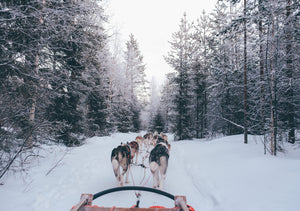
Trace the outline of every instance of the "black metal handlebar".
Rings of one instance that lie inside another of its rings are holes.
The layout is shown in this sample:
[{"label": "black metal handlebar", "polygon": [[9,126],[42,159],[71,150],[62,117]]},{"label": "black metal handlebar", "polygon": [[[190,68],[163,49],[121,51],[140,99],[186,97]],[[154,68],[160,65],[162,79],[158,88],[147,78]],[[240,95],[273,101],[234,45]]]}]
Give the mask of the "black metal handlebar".
[{"label": "black metal handlebar", "polygon": [[114,192],[122,191],[133,190],[138,190],[150,192],[156,193],[167,197],[173,200],[175,200],[175,196],[171,194],[161,190],[147,187],[139,186],[125,186],[121,187],[118,187],[105,190],[100,192],[93,195],[93,200],[94,200],[101,196]]}]

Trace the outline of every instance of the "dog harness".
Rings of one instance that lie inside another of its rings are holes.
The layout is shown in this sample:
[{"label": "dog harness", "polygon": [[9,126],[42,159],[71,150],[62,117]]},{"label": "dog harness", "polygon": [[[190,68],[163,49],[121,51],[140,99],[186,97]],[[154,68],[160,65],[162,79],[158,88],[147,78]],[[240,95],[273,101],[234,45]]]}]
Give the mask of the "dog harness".
[{"label": "dog harness", "polygon": [[169,156],[169,151],[166,143],[160,143],[155,146],[155,147],[151,152],[149,157],[149,161],[151,162],[153,161],[158,163],[158,165],[162,165],[160,163],[160,157],[163,156],[167,157],[168,160]]},{"label": "dog harness", "polygon": [[133,141],[128,144],[132,147],[130,148],[139,149],[139,146],[137,142],[135,141]]},{"label": "dog harness", "polygon": [[130,164],[131,162],[131,150],[128,144],[127,144],[123,146],[123,150],[125,151],[125,154],[127,158],[129,161]]}]

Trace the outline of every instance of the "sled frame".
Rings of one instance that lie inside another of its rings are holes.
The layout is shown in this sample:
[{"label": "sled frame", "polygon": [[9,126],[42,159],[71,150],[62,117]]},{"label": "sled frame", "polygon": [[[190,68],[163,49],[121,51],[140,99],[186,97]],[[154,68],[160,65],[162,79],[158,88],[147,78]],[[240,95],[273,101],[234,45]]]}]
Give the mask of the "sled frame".
[{"label": "sled frame", "polygon": [[175,207],[173,208],[156,207],[154,208],[137,208],[133,207],[131,208],[111,207],[105,207],[93,206],[92,204],[93,198],[93,194],[82,194],[80,200],[81,201],[70,210],[73,211],[188,211],[188,209],[186,203],[186,197],[184,196],[175,196]]}]

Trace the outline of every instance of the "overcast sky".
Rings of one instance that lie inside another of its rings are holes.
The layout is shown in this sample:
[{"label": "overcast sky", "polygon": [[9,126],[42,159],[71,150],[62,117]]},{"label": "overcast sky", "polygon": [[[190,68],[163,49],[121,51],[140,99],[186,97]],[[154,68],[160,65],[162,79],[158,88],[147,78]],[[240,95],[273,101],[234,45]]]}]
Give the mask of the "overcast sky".
[{"label": "overcast sky", "polygon": [[171,35],[179,29],[180,20],[183,16],[184,12],[186,12],[188,20],[192,21],[198,19],[204,9],[208,13],[213,9],[217,0],[108,0],[108,14],[110,17],[110,22],[112,26],[118,29],[121,34],[123,45],[129,38],[129,34],[132,33],[138,41],[139,47],[141,52],[144,57],[144,62],[146,65],[146,73],[149,80],[154,76],[159,84],[162,84],[166,74],[172,70],[162,57],[167,55],[170,48],[168,41],[171,41]]}]

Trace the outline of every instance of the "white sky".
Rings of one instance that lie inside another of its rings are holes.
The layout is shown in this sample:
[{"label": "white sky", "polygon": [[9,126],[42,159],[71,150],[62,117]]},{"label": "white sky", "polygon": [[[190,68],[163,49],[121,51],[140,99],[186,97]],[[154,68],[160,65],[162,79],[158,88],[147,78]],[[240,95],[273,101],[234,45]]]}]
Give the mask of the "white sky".
[{"label": "white sky", "polygon": [[208,13],[213,9],[217,0],[108,0],[108,8],[107,12],[111,19],[110,21],[112,26],[120,30],[123,46],[129,38],[129,34],[132,33],[138,41],[141,52],[144,57],[144,62],[146,65],[146,73],[149,80],[151,80],[154,76],[160,85],[162,84],[166,74],[172,70],[162,57],[167,55],[170,48],[168,41],[171,41],[171,35],[179,29],[180,20],[186,11],[188,20],[193,21],[199,17],[204,9]]}]

